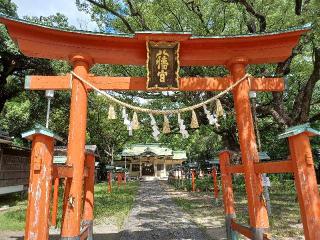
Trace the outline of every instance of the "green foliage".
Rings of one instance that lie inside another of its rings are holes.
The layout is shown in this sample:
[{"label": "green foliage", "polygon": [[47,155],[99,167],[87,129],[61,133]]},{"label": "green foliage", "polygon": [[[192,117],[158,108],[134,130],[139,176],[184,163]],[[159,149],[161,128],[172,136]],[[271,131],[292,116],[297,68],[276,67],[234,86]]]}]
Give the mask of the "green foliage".
[{"label": "green foliage", "polygon": [[70,26],[68,22],[68,18],[64,15],[60,13],[56,13],[55,15],[51,15],[47,17],[42,17],[44,16],[39,17],[31,16],[24,16],[24,20],[51,27],[53,27],[57,28],[75,30],[75,28],[74,26]]},{"label": "green foliage", "polygon": [[[136,181],[131,181],[126,183],[126,189],[123,188],[117,189],[117,184],[113,184],[113,190],[111,194],[107,192],[107,187],[106,183],[100,183],[95,185],[95,194],[94,211],[95,221],[98,223],[106,217],[111,218],[115,221],[120,228],[131,209],[140,183]],[[18,194],[11,194],[0,197],[0,208],[8,204],[11,208],[0,212],[0,231],[22,231],[25,226],[25,218],[27,203],[26,194],[23,198]],[[57,218],[57,225],[61,227],[63,198],[63,189],[59,188],[59,198]]]},{"label": "green foliage", "polygon": [[[288,85],[285,93],[278,98],[276,93],[257,93],[258,124],[260,132],[263,151],[267,151],[272,159],[287,158],[288,152],[286,140],[277,140],[277,135],[284,131],[285,127],[311,120],[316,128],[320,128],[318,115],[320,111],[320,87],[318,79],[312,91],[312,100],[307,108],[307,119],[297,110],[296,102],[300,101],[299,94],[306,92],[306,86],[315,69],[315,49],[319,47],[320,31],[320,7],[318,1],[306,1],[299,16],[295,11],[295,2],[290,0],[274,1],[248,1],[255,12],[265,17],[265,26],[239,1],[217,1],[201,0],[193,1],[177,0],[167,1],[163,0],[149,1],[143,0],[129,1],[75,0],[79,10],[89,13],[102,32],[123,33],[154,30],[165,31],[190,31],[195,35],[205,35],[209,36],[279,31],[291,27],[311,23],[314,29],[303,37],[297,51],[287,69],[282,72],[277,71],[279,64],[249,65],[248,72],[255,76],[285,75]],[[0,26],[1,43],[0,48],[1,55],[0,70],[1,74],[11,67],[12,60],[17,62],[16,70],[7,75],[4,79],[0,79],[0,98],[6,103],[2,108],[0,100],[0,127],[8,131],[15,137],[17,142],[21,145],[20,133],[30,128],[36,123],[45,123],[46,100],[43,92],[22,92],[24,76],[33,74],[50,75],[64,75],[72,69],[67,62],[30,59],[23,56],[8,35],[4,26]],[[172,133],[160,136],[160,141],[175,150],[186,149],[189,160],[201,160],[212,159],[218,151],[226,147],[239,150],[232,95],[228,94],[221,100],[227,113],[227,119],[221,119],[219,128],[210,126],[202,110],[196,111],[201,127],[196,130],[189,129],[191,113],[181,114],[191,136],[184,140],[179,133],[176,116],[169,116]],[[121,109],[117,109],[119,118],[115,120],[107,120],[109,102],[101,96],[89,93],[87,143],[97,145],[103,158],[107,161],[111,160],[110,153],[118,154],[125,145],[133,143],[150,143],[155,141],[151,135],[150,120],[147,114],[139,114],[141,129],[134,132],[133,136],[129,136],[120,116]],[[119,99],[136,105],[159,109],[177,108],[191,105],[209,98],[215,94],[210,92],[124,92],[113,93]],[[66,140],[68,131],[70,92],[55,92],[55,97],[52,102],[52,111],[50,117],[50,128]],[[96,64],[91,69],[92,74],[104,76],[146,76],[146,69],[142,66],[125,66]],[[180,76],[226,76],[229,70],[221,66],[195,66],[193,67],[181,67]],[[54,15],[44,17],[24,16],[25,20],[52,27],[75,29],[70,25],[66,16],[58,13]],[[8,0],[0,2],[0,12],[17,18],[17,6]],[[160,130],[163,122],[162,116],[155,116]],[[319,139],[314,139],[312,143],[314,148],[319,148]],[[284,125],[281,118],[290,119]],[[282,116],[278,119],[275,113]],[[211,111],[215,106],[209,106]],[[133,112],[128,112],[131,118]]]},{"label": "green foliage", "polygon": [[131,182],[127,182],[126,189],[123,189],[123,185],[119,188],[121,189],[117,189],[116,184],[113,184],[112,192],[111,194],[107,192],[107,188],[106,183],[97,184],[95,187],[95,204],[94,215],[97,221],[98,222],[107,216],[109,218],[114,219],[119,227],[121,227],[126,217],[129,213],[132,208],[137,191],[139,186],[139,182],[135,181]]},{"label": "green foliage", "polygon": [[[196,189],[203,192],[213,191],[213,181],[212,177],[205,176],[204,178],[197,178],[195,182]],[[192,186],[191,179],[183,179],[179,180],[175,179],[169,179],[168,183],[175,187],[176,189],[183,190],[191,191],[192,190]],[[219,183],[219,180],[218,181]]]},{"label": "green foliage", "polygon": [[18,230],[23,230],[25,226],[25,222],[26,206],[27,203],[26,194],[16,193],[11,193],[13,194],[1,195],[0,198],[0,208],[9,207],[10,207],[10,210],[6,211],[6,210],[0,212],[0,231],[9,230],[13,231]]},{"label": "green foliage", "polygon": [[210,190],[213,190],[213,181],[212,177],[207,177],[207,176],[201,179],[196,179],[195,184],[197,189],[198,189],[203,192],[206,192]]},{"label": "green foliage", "polygon": [[11,0],[1,0],[0,3],[0,13],[4,15],[15,17],[17,17],[17,6],[16,4],[11,2]]},{"label": "green foliage", "polygon": [[[270,225],[270,231],[273,238],[278,239],[303,236],[303,229],[301,225],[299,210],[299,205],[296,199],[296,193],[293,181],[272,181],[272,186],[270,190],[270,195],[272,210],[272,215],[269,219]],[[207,201],[203,199],[208,199],[208,195],[206,192],[192,193],[181,193],[180,191],[176,191],[173,195],[174,197],[174,202],[185,211],[190,214],[193,219],[204,228],[212,231],[212,225],[207,224],[208,221],[217,224],[217,219],[223,224],[225,216],[221,206],[222,202],[222,195],[219,193],[219,200],[220,204],[216,204],[213,200],[213,195],[209,194],[211,201]],[[249,226],[248,217],[249,215],[245,188],[237,188],[237,182],[233,182],[236,217],[236,222]],[[200,221],[206,218],[206,221]],[[212,237],[217,237],[213,235]]]},{"label": "green foliage", "polygon": [[4,212],[6,213],[0,215],[0,230],[4,230],[8,231],[9,230],[13,231],[20,230],[20,231],[24,229],[25,226],[24,225],[25,219],[26,209],[22,208],[24,209],[13,210],[15,211]]}]

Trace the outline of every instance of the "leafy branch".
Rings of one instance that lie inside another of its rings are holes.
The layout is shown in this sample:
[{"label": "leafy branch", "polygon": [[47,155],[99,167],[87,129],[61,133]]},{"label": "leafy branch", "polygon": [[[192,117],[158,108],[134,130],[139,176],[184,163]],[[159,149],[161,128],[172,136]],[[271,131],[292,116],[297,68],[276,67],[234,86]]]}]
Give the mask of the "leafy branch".
[{"label": "leafy branch", "polygon": [[105,0],[100,1],[100,0],[97,1],[93,0],[85,0],[87,1],[93,5],[100,8],[105,10],[121,20],[124,25],[125,25],[127,29],[130,33],[134,33],[135,32],[134,29],[124,15],[121,14],[116,11],[111,7],[107,4]]}]

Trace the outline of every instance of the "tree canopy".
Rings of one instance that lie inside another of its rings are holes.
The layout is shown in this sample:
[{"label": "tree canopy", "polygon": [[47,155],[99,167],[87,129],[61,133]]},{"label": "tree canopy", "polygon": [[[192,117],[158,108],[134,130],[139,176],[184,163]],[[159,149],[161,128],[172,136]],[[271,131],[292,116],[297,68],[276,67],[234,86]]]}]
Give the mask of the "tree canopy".
[{"label": "tree canopy", "polygon": [[[307,122],[312,123],[315,128],[320,128],[320,5],[318,0],[251,1],[247,0],[152,0],[75,0],[78,9],[89,14],[99,27],[101,32],[130,33],[137,31],[189,31],[196,35],[228,35],[258,33],[280,31],[290,27],[312,23],[312,31],[304,36],[287,60],[277,64],[256,65],[248,67],[248,72],[255,76],[283,76],[286,80],[287,90],[282,93],[257,93],[257,109],[258,124],[262,145],[261,149],[268,152],[273,158],[284,157],[287,153],[286,142],[277,140],[277,135],[287,127]],[[72,69],[67,62],[28,58],[22,55],[6,33],[4,26],[0,27],[1,40],[0,45],[0,126],[15,136],[17,143],[24,144],[19,137],[21,132],[32,127],[36,122],[45,123],[46,100],[43,92],[23,90],[24,76],[33,74],[50,75],[64,74]],[[210,125],[203,111],[197,112],[201,126],[198,130],[188,129],[191,136],[187,139],[181,138],[178,130],[176,116],[169,117],[173,133],[161,136],[160,141],[175,149],[185,149],[190,159],[201,160],[211,158],[220,150],[226,147],[233,150],[239,150],[232,95],[229,94],[221,100],[227,115],[226,120],[222,120],[218,128]],[[88,117],[87,142],[98,145],[101,154],[110,159],[111,152],[119,152],[125,144],[154,142],[151,133],[150,121],[147,115],[138,116],[143,128],[134,132],[130,137],[119,115],[117,120],[107,120],[109,102],[101,96],[90,92]],[[127,102],[154,108],[188,106],[206,99],[216,94],[211,92],[179,92],[169,93],[133,92],[118,92],[112,94]],[[70,96],[70,92],[56,92],[52,107],[50,127],[67,140]],[[109,65],[94,65],[90,71],[96,75],[119,76],[146,76],[146,67]],[[183,67],[180,72],[180,76],[224,76],[229,72],[223,67]],[[67,17],[58,13],[52,16],[39,17],[29,16],[20,16],[30,21],[61,28],[75,28],[69,25]],[[1,13],[18,18],[16,11],[17,6],[9,0],[0,2]],[[186,115],[182,116],[188,125],[192,116]],[[163,119],[157,118],[158,125],[162,126]],[[313,142],[315,148],[319,147],[319,140]]]}]

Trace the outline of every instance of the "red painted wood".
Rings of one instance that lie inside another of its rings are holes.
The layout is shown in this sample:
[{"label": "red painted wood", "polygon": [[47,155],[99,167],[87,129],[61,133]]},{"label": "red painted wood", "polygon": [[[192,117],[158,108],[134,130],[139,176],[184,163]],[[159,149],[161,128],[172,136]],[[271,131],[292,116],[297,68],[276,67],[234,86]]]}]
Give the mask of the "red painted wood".
[{"label": "red painted wood", "polygon": [[[111,77],[89,76],[87,80],[100,90],[125,90],[146,91],[146,78],[142,77]],[[232,78],[227,76],[225,77],[197,77],[179,78],[179,91],[219,91],[224,90],[232,84]],[[66,90],[71,88],[70,83],[70,74],[65,76],[28,76],[26,82],[25,89],[32,90],[45,90],[49,89],[56,90]],[[285,87],[283,78],[252,78],[251,83],[251,91],[283,91]],[[88,85],[87,89],[91,89]]]},{"label": "red painted wood", "polygon": [[57,223],[57,216],[58,204],[59,186],[59,179],[58,177],[54,177],[54,186],[53,197],[52,204],[51,221],[51,226],[52,226],[56,227]]},{"label": "red painted wood", "polygon": [[195,192],[195,170],[191,170],[192,180],[192,192]]},{"label": "red painted wood", "polygon": [[93,221],[94,215],[94,191],[95,171],[95,158],[94,154],[90,154],[92,153],[86,155],[85,164],[88,169],[88,175],[85,180],[84,189],[84,205],[83,216],[83,220],[87,222]]},{"label": "red painted wood", "polygon": [[108,188],[108,192],[111,193],[112,191],[112,173],[109,171],[107,174]]},{"label": "red painted wood", "polygon": [[58,165],[53,165],[53,176],[56,178],[72,178],[73,174],[73,168],[72,166]]},{"label": "red painted wood", "polygon": [[254,164],[254,168],[256,173],[289,173],[293,172],[292,160],[286,160],[284,161],[276,161],[270,162],[256,163]]},{"label": "red painted wood", "polygon": [[9,19],[4,17],[0,17],[0,22],[6,25],[10,35],[18,44],[21,51],[26,56],[42,58],[70,60],[70,56],[76,53],[80,53],[88,55],[92,58],[94,63],[133,65],[145,65],[146,61],[146,41],[150,40],[163,41],[176,41],[180,42],[180,60],[181,66],[203,66],[224,65],[235,56],[245,56],[250,64],[275,63],[281,62],[287,59],[291,54],[293,48],[297,43],[301,35],[305,33],[308,29],[299,30],[277,33],[231,37],[193,37],[189,34],[165,33],[158,34],[152,33],[140,33],[130,36],[113,36],[109,35],[66,31],[31,24]]},{"label": "red painted wood", "polygon": [[245,172],[245,168],[244,165],[230,165],[226,167],[226,171],[231,174],[232,173],[243,173]]},{"label": "red painted wood", "polygon": [[[256,174],[254,170],[254,163],[259,161],[257,146],[255,136],[253,123],[250,103],[249,94],[250,89],[248,81],[243,81],[233,90],[234,102],[236,116],[236,120],[239,133],[238,132],[239,137],[242,161],[244,167],[245,181],[248,203],[248,208],[250,219],[250,226],[253,228],[265,229],[266,231],[269,227],[269,224],[267,210],[261,197],[263,193],[261,174]],[[235,59],[229,66],[230,70],[235,81],[242,78],[245,75],[246,59]]]},{"label": "red painted wood", "polygon": [[213,168],[212,171],[213,180],[214,194],[214,198],[217,199],[218,199],[218,191],[219,191],[218,187],[217,176],[217,172],[216,168]]},{"label": "red painted wood", "polygon": [[[67,199],[61,233],[61,237],[78,237],[80,234],[80,228],[82,211],[83,201],[83,176],[84,172],[85,150],[86,127],[87,119],[87,94],[86,89],[80,81],[74,79],[73,83],[71,96],[70,117],[69,136],[68,141],[67,160],[67,164],[72,165],[74,169],[73,173],[72,180],[67,182],[70,186],[70,190],[68,194]],[[89,71],[90,60],[82,56],[74,56],[73,59],[74,71],[80,76],[86,78],[88,77],[88,69]]]},{"label": "red painted wood", "polygon": [[298,195],[300,210],[301,217],[304,229],[305,239],[308,240],[315,240],[319,239],[320,235],[320,199],[316,176],[315,174],[314,163],[308,134],[309,133],[306,132],[290,137],[289,138],[289,145],[292,161],[295,179],[295,184]]},{"label": "red painted wood", "polygon": [[32,144],[30,175],[28,194],[28,204],[26,217],[25,234],[25,240],[39,240],[48,239],[49,235],[49,227],[50,207],[52,184],[52,177],[51,173],[52,169],[52,160],[54,145],[54,139],[50,137],[40,134],[35,134]]},{"label": "red painted wood", "polygon": [[230,164],[230,153],[227,151],[223,151],[219,153],[219,157],[221,176],[222,185],[223,199],[224,205],[225,215],[234,216],[235,216],[234,199],[233,189],[232,184],[232,176],[227,170],[227,168]]},{"label": "red painted wood", "polygon": [[[237,223],[233,220],[232,219],[231,224],[232,229],[238,232],[244,236],[250,239],[254,239],[251,230],[247,227]],[[263,234],[263,240],[271,240],[271,238],[267,235],[269,234]]]}]

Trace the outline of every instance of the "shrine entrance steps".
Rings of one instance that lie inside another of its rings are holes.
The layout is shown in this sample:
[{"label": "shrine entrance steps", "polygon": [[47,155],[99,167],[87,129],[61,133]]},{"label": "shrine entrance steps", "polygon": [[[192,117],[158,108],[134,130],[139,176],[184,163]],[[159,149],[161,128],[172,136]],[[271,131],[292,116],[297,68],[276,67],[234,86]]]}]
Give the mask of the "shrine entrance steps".
[{"label": "shrine entrance steps", "polygon": [[164,180],[168,180],[168,177],[164,177],[150,176],[142,176],[140,179],[140,181],[153,181]]}]

